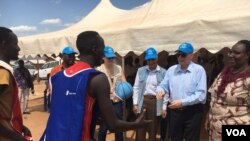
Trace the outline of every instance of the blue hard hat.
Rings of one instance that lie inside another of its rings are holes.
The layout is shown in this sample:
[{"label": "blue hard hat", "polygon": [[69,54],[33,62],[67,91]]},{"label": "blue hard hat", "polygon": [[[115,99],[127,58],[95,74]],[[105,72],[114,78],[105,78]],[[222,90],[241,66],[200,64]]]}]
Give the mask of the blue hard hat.
[{"label": "blue hard hat", "polygon": [[158,57],[157,52],[154,48],[151,47],[149,48],[145,51],[145,60],[156,59]]},{"label": "blue hard hat", "polygon": [[181,43],[176,51],[179,52],[188,53],[186,54],[193,53],[194,49],[192,45],[193,44],[191,44],[187,42],[183,42],[185,43]]},{"label": "blue hard hat", "polygon": [[107,58],[112,58],[116,57],[115,53],[112,47],[108,46],[105,46],[104,51],[104,56]]},{"label": "blue hard hat", "polygon": [[67,46],[63,49],[62,54],[67,54],[68,55],[73,54],[77,54],[72,47],[68,46]]}]

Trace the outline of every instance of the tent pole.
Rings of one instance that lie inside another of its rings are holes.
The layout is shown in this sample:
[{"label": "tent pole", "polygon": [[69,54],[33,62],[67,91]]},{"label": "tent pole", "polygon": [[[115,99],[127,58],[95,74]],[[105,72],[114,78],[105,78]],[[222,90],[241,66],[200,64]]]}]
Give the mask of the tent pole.
[{"label": "tent pole", "polygon": [[[39,68],[36,67],[37,71],[38,70],[37,76],[36,80],[37,78],[38,85],[40,81],[39,75],[40,71],[39,73]],[[38,57],[37,60],[37,67],[39,63]]]},{"label": "tent pole", "polygon": [[[126,100],[124,100],[123,102],[122,100],[123,112],[123,120],[126,121]],[[124,58],[122,55],[122,69],[124,73],[126,73],[125,70]],[[126,141],[126,131],[124,131],[123,134],[123,140]]]}]

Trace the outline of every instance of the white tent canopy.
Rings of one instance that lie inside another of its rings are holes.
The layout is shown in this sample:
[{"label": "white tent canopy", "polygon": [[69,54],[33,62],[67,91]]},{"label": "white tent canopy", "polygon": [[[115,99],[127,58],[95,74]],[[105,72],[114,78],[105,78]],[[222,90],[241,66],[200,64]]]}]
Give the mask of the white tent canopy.
[{"label": "white tent canopy", "polygon": [[192,43],[197,50],[203,46],[212,52],[216,52],[226,46],[231,46],[240,39],[248,39],[250,36],[250,11],[250,0],[219,0],[215,1],[205,0],[154,0],[140,7],[130,10],[122,10],[113,6],[109,0],[102,0],[93,11],[78,23],[70,27],[60,31],[37,35],[18,38],[21,49],[20,55],[35,54],[56,54],[60,52],[64,46],[69,45],[75,47],[76,37],[80,32],[88,30],[96,30],[103,36],[106,44],[112,46],[119,53],[123,55],[129,51],[142,52],[152,45],[154,47],[159,51],[165,50],[169,52],[174,52],[181,42],[188,41]]}]

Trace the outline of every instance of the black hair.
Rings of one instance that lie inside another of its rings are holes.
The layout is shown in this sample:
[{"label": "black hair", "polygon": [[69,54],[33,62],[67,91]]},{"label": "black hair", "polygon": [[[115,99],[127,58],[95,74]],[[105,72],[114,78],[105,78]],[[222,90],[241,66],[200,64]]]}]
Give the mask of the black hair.
[{"label": "black hair", "polygon": [[0,27],[0,44],[4,42],[8,42],[11,38],[11,34],[9,33],[13,33],[12,30],[9,29],[5,27]]},{"label": "black hair", "polygon": [[[246,53],[250,53],[250,41],[248,40],[241,40],[236,43],[243,44],[245,45],[245,51]],[[250,66],[250,58],[249,56],[248,63]]]},{"label": "black hair", "polygon": [[239,41],[238,42],[238,43],[243,44],[245,45],[245,49],[247,49],[245,51],[247,52],[245,53],[250,53],[250,41],[248,40],[241,40]]},{"label": "black hair", "polygon": [[81,33],[77,36],[76,45],[78,50],[80,54],[81,55],[94,54],[93,50],[94,50],[99,47],[98,46],[100,41],[104,42],[102,38],[99,34],[98,32],[94,31],[86,31]]},{"label": "black hair", "polygon": [[24,67],[24,60],[20,59],[19,61],[18,59],[18,63],[19,67]]},{"label": "black hair", "polygon": [[18,61],[19,65],[20,63],[24,64],[24,60],[20,59]]}]

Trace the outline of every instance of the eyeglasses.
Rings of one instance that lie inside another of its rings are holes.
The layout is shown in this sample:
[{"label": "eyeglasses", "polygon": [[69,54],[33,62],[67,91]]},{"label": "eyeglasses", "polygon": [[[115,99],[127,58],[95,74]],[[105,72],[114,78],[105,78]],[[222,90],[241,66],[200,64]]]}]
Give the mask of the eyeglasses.
[{"label": "eyeglasses", "polygon": [[179,52],[175,55],[178,57],[180,56],[184,58],[189,54]]},{"label": "eyeglasses", "polygon": [[146,61],[155,61],[157,59],[149,59]]}]

